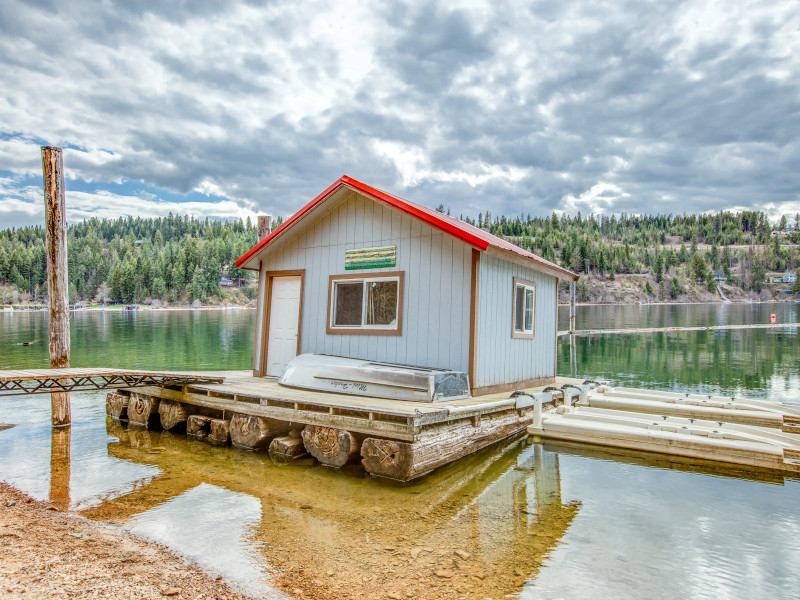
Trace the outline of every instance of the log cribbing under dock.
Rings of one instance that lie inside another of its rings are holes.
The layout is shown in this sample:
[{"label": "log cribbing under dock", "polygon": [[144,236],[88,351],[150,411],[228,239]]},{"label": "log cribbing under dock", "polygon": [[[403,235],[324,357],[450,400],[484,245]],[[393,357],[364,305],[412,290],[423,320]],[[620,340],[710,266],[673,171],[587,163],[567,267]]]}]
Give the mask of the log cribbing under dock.
[{"label": "log cribbing under dock", "polygon": [[699,326],[687,326],[644,328],[600,329],[595,329],[577,330],[573,332],[564,330],[557,333],[559,337],[568,335],[583,336],[591,336],[607,334],[629,334],[683,332],[688,331],[711,331],[726,330],[761,329],[800,328],[800,323],[760,323],[756,324],[750,324]]},{"label": "log cribbing under dock", "polygon": [[41,393],[84,391],[130,387],[173,385],[185,385],[191,383],[221,383],[225,378],[215,374],[167,372],[105,368],[63,368],[57,369],[22,370],[0,370],[0,396],[22,395]]},{"label": "log cribbing under dock", "polygon": [[[233,445],[244,449],[269,452],[289,461],[308,452],[323,465],[335,467],[361,462],[369,473],[378,477],[400,481],[414,480],[437,468],[499,441],[523,432],[534,421],[534,395],[544,395],[548,401],[568,393],[574,395],[581,380],[555,377],[550,384],[572,386],[571,392],[540,386],[526,390],[524,397],[515,397],[507,392],[436,403],[415,402],[296,389],[280,385],[274,377],[253,377],[250,371],[215,372],[225,379],[224,383],[165,384],[118,390],[107,395],[107,412],[110,417],[145,426],[159,426],[171,430],[185,427],[186,433],[202,441]],[[223,435],[214,435],[216,425]]]}]

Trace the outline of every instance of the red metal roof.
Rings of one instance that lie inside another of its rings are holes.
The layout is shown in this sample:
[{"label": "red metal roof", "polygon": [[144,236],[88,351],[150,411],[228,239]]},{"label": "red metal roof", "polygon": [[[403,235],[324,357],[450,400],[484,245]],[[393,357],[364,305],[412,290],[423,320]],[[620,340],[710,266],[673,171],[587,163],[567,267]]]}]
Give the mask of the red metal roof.
[{"label": "red metal roof", "polygon": [[236,266],[240,268],[253,257],[280,237],[295,224],[320,205],[341,187],[345,186],[373,199],[384,203],[424,222],[482,251],[486,251],[491,247],[514,254],[529,260],[536,266],[544,267],[557,271],[571,279],[578,279],[577,275],[568,270],[542,258],[486,231],[455,218],[426,207],[379,190],[343,174],[340,179],[335,182],[262,240],[236,261]]}]

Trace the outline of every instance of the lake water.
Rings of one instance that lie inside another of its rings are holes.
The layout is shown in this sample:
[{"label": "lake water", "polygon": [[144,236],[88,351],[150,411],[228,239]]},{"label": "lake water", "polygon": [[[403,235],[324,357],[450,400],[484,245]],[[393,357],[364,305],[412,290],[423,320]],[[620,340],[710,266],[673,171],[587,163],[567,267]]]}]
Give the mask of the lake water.
[{"label": "lake water", "polygon": [[[514,593],[527,600],[566,598],[797,598],[800,584],[800,481],[768,473],[552,444],[531,444],[525,439],[510,440],[441,469],[413,486],[390,486],[373,480],[358,468],[336,471],[316,465],[275,466],[267,455],[213,447],[180,435],[122,427],[105,418],[103,393],[73,393],[73,426],[68,434],[50,432],[48,396],[0,398],[0,421],[18,424],[0,433],[0,477],[38,498],[47,499],[91,518],[118,522],[138,533],[168,544],[255,595],[274,597],[264,583],[270,577],[283,579],[294,589],[322,591],[334,598],[501,598]],[[659,334],[602,335],[559,340],[559,374],[606,379],[615,384],[743,396],[800,404],[800,345],[796,327]],[[172,369],[248,369],[251,365],[254,311],[123,312],[82,312],[72,316],[72,365]],[[580,307],[579,328],[643,327],[767,322],[774,312],[780,322],[799,322],[798,304],[620,307]],[[0,369],[47,367],[46,313],[0,313]],[[64,447],[71,447],[65,467]]]}]

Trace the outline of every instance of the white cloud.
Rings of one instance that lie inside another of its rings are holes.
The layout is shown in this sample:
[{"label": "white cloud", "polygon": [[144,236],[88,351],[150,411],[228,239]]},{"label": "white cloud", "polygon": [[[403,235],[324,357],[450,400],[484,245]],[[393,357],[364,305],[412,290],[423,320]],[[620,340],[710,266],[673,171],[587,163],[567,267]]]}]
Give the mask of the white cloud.
[{"label": "white cloud", "polygon": [[599,182],[590,188],[577,196],[570,194],[563,197],[563,211],[572,214],[574,214],[580,211],[585,215],[590,214],[603,214],[611,212],[611,208],[621,199],[630,198],[630,194],[625,192],[617,185],[605,182]]},{"label": "white cloud", "polygon": [[[234,212],[290,214],[343,173],[358,174],[370,184],[432,204],[445,200],[456,213],[478,206],[493,212],[547,214],[554,210],[698,212],[728,206],[793,206],[800,186],[797,97],[800,93],[800,4],[791,0],[732,4],[728,2],[637,3],[579,0],[562,3],[520,3],[467,0],[446,4],[415,2],[385,5],[348,0],[337,2],[208,3],[102,4],[79,1],[45,10],[26,2],[9,0],[0,7],[0,169],[14,176],[0,196],[0,206],[14,207],[19,220],[29,213],[19,181],[41,173],[40,143],[64,146],[66,175],[72,181],[102,183],[138,182],[167,196],[196,192],[230,199]],[[436,199],[419,196],[434,187]]]},{"label": "white cloud", "polygon": [[[207,217],[221,219],[238,218],[255,220],[256,214],[252,208],[231,200],[211,201],[165,201],[149,195],[123,195],[102,191],[94,193],[75,191],[66,191],[67,218],[68,224],[93,217],[113,219],[121,216],[164,217],[171,213],[203,218]],[[18,226],[23,222],[44,225],[44,202],[41,188],[30,186],[19,187],[10,178],[0,178],[0,228]]]}]

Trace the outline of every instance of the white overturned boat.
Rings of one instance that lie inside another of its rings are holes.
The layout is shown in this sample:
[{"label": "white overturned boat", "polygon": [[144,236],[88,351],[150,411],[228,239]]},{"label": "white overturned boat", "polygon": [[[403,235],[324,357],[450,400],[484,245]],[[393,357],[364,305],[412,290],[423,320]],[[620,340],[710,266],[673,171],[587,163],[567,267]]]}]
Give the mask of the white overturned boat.
[{"label": "white overturned boat", "polygon": [[289,362],[277,383],[288,387],[363,396],[422,402],[438,402],[470,398],[470,391],[467,375],[463,372],[402,365],[316,354],[301,354]]}]

